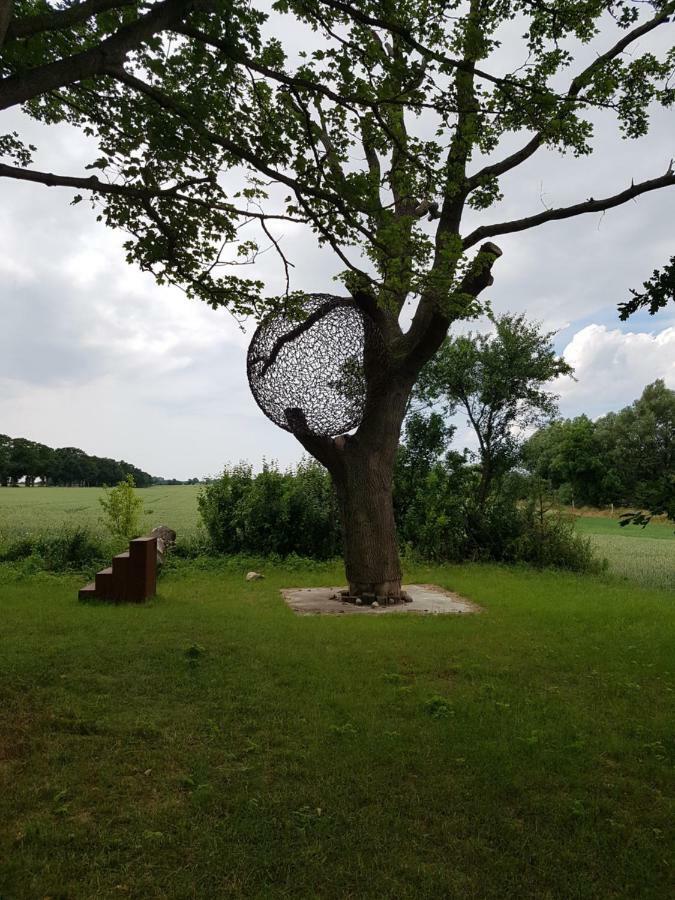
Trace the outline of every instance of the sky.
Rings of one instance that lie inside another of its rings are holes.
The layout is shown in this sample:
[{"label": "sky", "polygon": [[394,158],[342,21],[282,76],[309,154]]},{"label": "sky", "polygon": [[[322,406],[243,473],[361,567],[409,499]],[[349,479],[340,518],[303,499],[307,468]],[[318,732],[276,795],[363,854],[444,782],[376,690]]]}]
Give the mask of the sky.
[{"label": "sky", "polygon": [[[265,418],[250,394],[246,377],[246,349],[256,323],[243,328],[225,309],[215,311],[126,264],[122,247],[124,236],[97,222],[89,204],[69,205],[73,190],[0,181],[0,433],[28,438],[53,446],[75,446],[95,455],[122,458],[157,476],[183,478],[216,474],[225,465],[247,459],[257,469],[265,459],[291,466],[303,456],[300,444]],[[668,188],[602,215],[590,215],[497,239],[504,253],[493,270],[495,282],[488,294],[495,312],[522,312],[556,333],[555,346],[575,368],[575,377],[559,379],[555,385],[563,417],[585,413],[594,418],[633,402],[646,384],[660,377],[675,389],[675,304],[653,317],[642,313],[621,324],[615,306],[674,253],[675,188]],[[581,160],[542,150],[504,182],[505,198],[489,219],[508,219],[614,192],[637,180],[663,174],[675,152],[673,110],[655,114],[649,136],[637,142],[622,141],[610,119],[598,117],[594,156]],[[86,174],[84,166],[96,156],[92,144],[71,126],[42,127],[15,110],[2,114],[1,132],[17,129],[39,146],[34,167],[63,174]],[[300,224],[284,223],[275,232],[293,262],[293,289],[336,292],[334,276],[342,266],[330,252],[319,250]],[[275,294],[283,290],[282,273],[273,252],[258,257],[255,272]],[[472,446],[468,431],[460,418],[454,447]],[[487,328],[481,321],[454,329]]]}]

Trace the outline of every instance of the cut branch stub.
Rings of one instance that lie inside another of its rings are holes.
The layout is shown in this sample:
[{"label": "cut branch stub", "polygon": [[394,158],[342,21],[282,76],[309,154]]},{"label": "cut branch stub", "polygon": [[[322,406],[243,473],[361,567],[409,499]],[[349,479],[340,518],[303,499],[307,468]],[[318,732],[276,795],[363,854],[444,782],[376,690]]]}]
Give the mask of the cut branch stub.
[{"label": "cut branch stub", "polygon": [[279,311],[265,318],[256,330],[249,347],[247,362],[248,379],[254,398],[267,417],[280,427],[295,434],[306,433],[327,436],[340,435],[357,427],[362,419],[366,394],[364,359],[366,341],[375,336],[376,327],[370,318],[350,299],[324,294],[311,294],[304,298],[299,316]]}]

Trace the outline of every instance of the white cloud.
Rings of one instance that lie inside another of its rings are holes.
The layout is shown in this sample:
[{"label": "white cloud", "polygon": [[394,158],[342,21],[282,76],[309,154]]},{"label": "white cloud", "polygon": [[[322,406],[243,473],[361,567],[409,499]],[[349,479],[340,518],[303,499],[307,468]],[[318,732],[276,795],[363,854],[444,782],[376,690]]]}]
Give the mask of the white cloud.
[{"label": "white cloud", "polygon": [[603,325],[592,324],[577,332],[564,350],[564,356],[574,368],[576,381],[566,377],[558,382],[558,389],[561,396],[561,413],[567,417],[584,412],[593,417],[621,408],[639,397],[645,385],[661,377],[669,387],[675,387],[675,327],[669,327],[659,332],[633,332],[623,333],[618,329],[609,329]]},{"label": "white cloud", "polygon": [[[184,477],[216,471],[224,462],[247,458],[257,465],[264,455],[288,464],[301,456],[300,445],[265,419],[248,392],[245,367],[246,347],[253,324],[243,334],[228,314],[188,300],[177,290],[157,287],[151,277],[125,264],[121,236],[99,224],[87,203],[68,206],[75,191],[3,182],[0,220],[0,433],[25,436],[57,446],[77,445],[92,453],[123,457],[156,474]],[[672,254],[672,187],[602,216],[587,216],[496,239],[505,253],[495,267],[495,284],[489,292],[495,311],[524,312],[547,327],[576,330],[564,353],[577,369],[578,382],[559,382],[563,415],[599,415],[632,402],[647,383],[660,376],[675,385],[675,331],[665,309],[654,322],[660,333],[626,333],[599,323],[616,323],[616,305]],[[478,224],[533,214],[545,204],[555,206],[614,192],[630,182],[662,173],[672,155],[672,124],[669,110],[656,114],[652,133],[643,142],[619,141],[609,115],[597,116],[598,153],[581,160],[542,150],[504,180],[505,200],[489,214],[468,213],[466,231]],[[34,167],[59,173],[86,174],[85,165],[97,155],[95,143],[68,125],[46,128],[15,111],[3,113],[3,131],[18,130],[40,147]],[[310,291],[338,291],[332,276],[343,267],[305,228],[278,222],[274,232],[292,263],[292,288]],[[275,294],[283,290],[283,271],[273,250],[259,255],[254,274]],[[315,39],[295,27],[282,38],[298,48]],[[455,333],[485,326],[481,323],[457,323]],[[462,422],[455,445],[471,442]],[[516,22],[504,36],[504,53],[509,49],[511,31],[521,33]]]}]

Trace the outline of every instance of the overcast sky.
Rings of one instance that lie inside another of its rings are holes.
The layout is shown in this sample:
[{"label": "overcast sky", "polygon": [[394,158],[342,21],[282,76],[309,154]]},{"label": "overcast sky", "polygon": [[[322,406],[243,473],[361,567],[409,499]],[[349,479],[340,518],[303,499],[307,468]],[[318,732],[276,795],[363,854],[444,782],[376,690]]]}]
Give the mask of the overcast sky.
[{"label": "overcast sky", "polygon": [[[182,478],[217,473],[228,461],[274,459],[284,466],[300,459],[301,446],[265,418],[251,397],[246,380],[245,356],[252,325],[245,334],[225,310],[214,311],[174,289],[155,285],[152,278],[125,264],[122,248],[123,235],[106,230],[86,204],[68,206],[74,191],[0,181],[0,433],[25,437],[54,446],[77,446],[89,453],[125,459],[154,474]],[[675,188],[670,188],[605,214],[583,217],[498,239],[504,254],[495,267],[490,297],[495,311],[522,311],[557,332],[556,345],[575,368],[577,378],[558,381],[561,415],[571,416],[586,412],[593,418],[632,402],[647,383],[661,377],[675,389],[675,305],[653,318],[643,313],[620,324],[615,306],[672,255],[675,226]],[[490,220],[513,217],[618,191],[634,180],[663,174],[675,152],[674,112],[657,114],[650,136],[637,143],[620,141],[611,122],[599,120],[596,155],[581,161],[542,150],[504,183],[506,197]],[[80,174],[95,154],[82,136],[68,126],[44,129],[15,112],[3,113],[1,132],[20,129],[40,146],[34,167],[66,174]],[[300,225],[286,224],[276,231],[295,267],[293,288],[317,291],[336,291],[332,277],[341,267],[328,251],[318,251]],[[255,275],[265,279],[272,293],[280,292],[283,280],[273,253],[260,256]],[[462,426],[455,439],[459,450],[469,439]]]}]

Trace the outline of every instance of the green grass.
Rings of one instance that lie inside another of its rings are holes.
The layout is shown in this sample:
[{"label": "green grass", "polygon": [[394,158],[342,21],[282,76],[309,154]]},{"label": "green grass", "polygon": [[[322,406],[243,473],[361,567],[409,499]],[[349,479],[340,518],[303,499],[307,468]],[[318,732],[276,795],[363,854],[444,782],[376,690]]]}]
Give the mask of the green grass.
[{"label": "green grass", "polygon": [[599,556],[607,559],[609,573],[641,585],[675,589],[675,523],[652,522],[644,528],[629,526],[622,527],[617,519],[606,517],[578,517],[576,521],[577,530],[589,536]]},{"label": "green grass", "polygon": [[[87,525],[97,532],[102,530],[100,519],[102,512],[98,499],[104,494],[102,488],[0,488],[0,542],[23,534],[56,529],[66,524],[72,526]],[[197,497],[199,486],[157,486],[137,491],[144,502],[143,520],[149,529],[158,524],[166,524],[176,530],[180,538],[196,532],[198,521]]]},{"label": "green grass", "polygon": [[675,524],[661,521],[653,521],[643,528],[638,526],[621,526],[618,518],[595,516],[578,516],[576,520],[576,527],[579,532],[591,535],[605,535],[618,538],[633,540],[666,540],[675,542]]},{"label": "green grass", "polygon": [[0,571],[0,768],[0,897],[6,900],[29,898],[371,898],[561,898],[666,898],[672,863],[675,605],[671,593],[596,579],[480,566],[417,570],[408,577],[456,589],[485,607],[479,617],[295,617],[278,598],[280,586],[341,583],[339,569],[269,570],[263,582],[245,583],[241,572],[192,564],[167,572],[155,602],[137,608],[77,604],[75,578],[42,576],[14,581],[9,566]]}]

